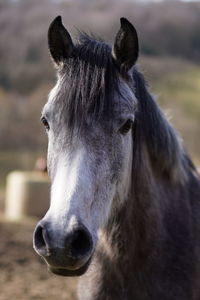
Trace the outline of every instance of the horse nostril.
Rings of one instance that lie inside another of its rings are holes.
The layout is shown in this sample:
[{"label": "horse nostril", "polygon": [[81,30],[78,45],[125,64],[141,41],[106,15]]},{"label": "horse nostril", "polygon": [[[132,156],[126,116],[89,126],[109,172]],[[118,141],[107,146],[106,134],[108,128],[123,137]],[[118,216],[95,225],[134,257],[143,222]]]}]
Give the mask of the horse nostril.
[{"label": "horse nostril", "polygon": [[47,246],[45,238],[45,229],[39,224],[38,224],[35,230],[34,235],[34,246],[35,250],[41,255],[46,256],[48,255],[47,251],[48,252]]},{"label": "horse nostril", "polygon": [[89,232],[85,231],[87,230],[82,228],[80,229],[79,227],[73,234],[70,247],[71,253],[74,258],[80,258],[87,255],[92,249],[92,241]]},{"label": "horse nostril", "polygon": [[73,229],[70,233],[63,232],[61,236],[58,235],[58,231],[53,232],[50,224],[48,223],[40,222],[36,227],[33,240],[34,248],[38,254],[44,258],[48,263],[49,265],[58,266],[65,266],[71,268],[76,268],[83,262],[90,257],[92,253],[93,245],[92,238],[88,230],[82,224]]}]

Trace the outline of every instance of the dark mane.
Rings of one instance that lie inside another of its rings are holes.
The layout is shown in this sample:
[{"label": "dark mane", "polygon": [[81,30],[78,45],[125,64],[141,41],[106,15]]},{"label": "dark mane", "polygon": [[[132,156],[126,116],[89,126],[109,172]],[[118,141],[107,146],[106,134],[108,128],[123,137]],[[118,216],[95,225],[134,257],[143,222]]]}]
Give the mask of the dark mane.
[{"label": "dark mane", "polygon": [[81,34],[78,42],[75,47],[72,57],[66,61],[62,70],[62,75],[67,77],[67,81],[69,86],[66,90],[67,92],[65,104],[69,116],[67,125],[71,128],[73,128],[75,124],[80,128],[83,124],[89,112],[93,121],[101,118],[110,119],[112,111],[114,98],[113,93],[117,91],[119,92],[118,87],[119,86],[118,81],[117,70],[111,55],[111,47],[102,41],[98,41],[91,37],[85,34]]},{"label": "dark mane", "polygon": [[[134,70],[133,75],[135,86],[135,94],[138,100],[138,111],[136,119],[136,124],[133,137],[135,140],[135,144],[140,146],[145,143],[148,152],[152,163],[152,166],[156,167],[159,172],[162,172],[171,177],[175,177],[180,176],[180,180],[181,179],[186,176],[184,168],[185,155],[179,135],[171,125],[162,112],[152,96],[148,90],[147,84],[142,74],[136,70]],[[135,156],[137,161],[139,159],[138,154]]]},{"label": "dark mane", "polygon": [[[146,146],[153,168],[169,177],[176,179],[178,176],[181,182],[186,178],[186,169],[188,165],[188,160],[187,155],[183,149],[181,140],[177,132],[171,125],[160,109],[155,100],[148,90],[147,84],[142,74],[134,68],[133,76],[135,87],[135,94],[138,101],[138,110],[133,134],[133,138],[138,148]],[[141,156],[142,154],[141,149],[135,149],[134,157],[137,164],[141,164]]]}]

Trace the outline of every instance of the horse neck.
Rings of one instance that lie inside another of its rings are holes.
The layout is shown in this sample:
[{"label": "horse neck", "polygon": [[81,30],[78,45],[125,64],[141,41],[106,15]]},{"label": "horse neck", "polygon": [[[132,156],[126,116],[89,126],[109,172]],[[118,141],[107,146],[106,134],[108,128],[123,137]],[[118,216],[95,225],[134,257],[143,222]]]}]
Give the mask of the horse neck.
[{"label": "horse neck", "polygon": [[[138,275],[142,276],[148,273],[153,263],[161,263],[158,256],[164,240],[169,238],[172,242],[176,243],[177,236],[173,234],[173,223],[179,233],[183,233],[183,240],[179,239],[179,243],[184,245],[184,241],[186,236],[190,238],[192,206],[196,197],[198,200],[200,193],[200,182],[192,173],[188,171],[188,179],[183,185],[181,181],[175,183],[171,178],[163,176],[159,176],[152,168],[150,160],[147,153],[143,149],[143,160],[137,164],[137,169],[132,170],[133,174],[132,183],[130,187],[129,196],[124,201],[122,206],[117,209],[113,210],[107,225],[104,230],[105,234],[102,246],[109,250],[109,252],[103,252],[110,262],[110,268],[114,267],[120,272],[122,277],[126,281],[127,274],[134,277]],[[169,227],[172,230],[170,238],[167,234]],[[192,188],[192,193],[190,194]]]},{"label": "horse neck", "polygon": [[157,181],[157,188],[155,189],[154,177],[149,166],[145,161],[146,167],[144,171],[137,170],[133,175],[133,179],[127,199],[124,199],[122,206],[118,210],[113,208],[113,212],[105,229],[106,234],[108,238],[108,242],[113,250],[112,252],[114,257],[122,264],[128,261],[127,267],[133,268],[133,264],[138,265],[140,259],[145,264],[147,258],[153,254],[153,245],[156,237],[158,237],[162,214],[157,199],[162,189],[159,190]]}]

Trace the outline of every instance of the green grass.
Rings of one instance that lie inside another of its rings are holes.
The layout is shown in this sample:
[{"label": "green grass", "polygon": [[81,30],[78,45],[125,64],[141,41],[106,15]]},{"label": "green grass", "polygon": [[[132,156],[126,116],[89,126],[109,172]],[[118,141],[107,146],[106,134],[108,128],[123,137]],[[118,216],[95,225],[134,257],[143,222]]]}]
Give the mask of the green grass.
[{"label": "green grass", "polygon": [[172,117],[172,122],[181,134],[184,140],[184,143],[189,152],[196,163],[196,164],[200,164],[200,68],[190,68],[186,70],[166,75],[166,77],[162,77],[161,80],[152,81],[153,88],[154,92],[158,95],[158,101],[164,109],[169,110]]},{"label": "green grass", "polygon": [[182,110],[190,117],[200,120],[200,67],[186,72],[171,74],[167,77],[157,84],[155,82],[156,90],[159,91],[160,89],[161,93],[160,101],[163,105],[167,106],[173,102],[178,105],[182,105]]}]

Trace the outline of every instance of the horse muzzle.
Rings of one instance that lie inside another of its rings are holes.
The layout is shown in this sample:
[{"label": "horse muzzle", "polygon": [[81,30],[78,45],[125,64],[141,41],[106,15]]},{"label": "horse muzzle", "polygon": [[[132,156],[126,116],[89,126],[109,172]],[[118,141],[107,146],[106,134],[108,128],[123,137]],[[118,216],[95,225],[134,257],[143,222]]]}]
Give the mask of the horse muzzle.
[{"label": "horse muzzle", "polygon": [[83,224],[78,224],[69,232],[64,237],[60,238],[60,232],[57,234],[51,230],[50,224],[43,221],[38,223],[34,232],[33,245],[35,250],[46,262],[48,264],[49,270],[58,275],[67,276],[79,276],[85,273],[89,265],[93,252],[93,244],[91,235],[87,229]]}]

